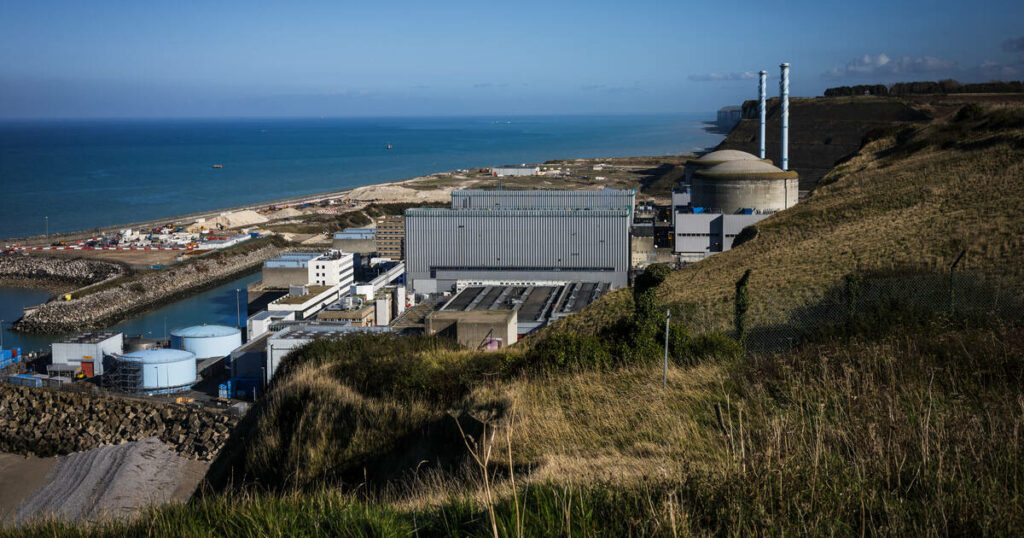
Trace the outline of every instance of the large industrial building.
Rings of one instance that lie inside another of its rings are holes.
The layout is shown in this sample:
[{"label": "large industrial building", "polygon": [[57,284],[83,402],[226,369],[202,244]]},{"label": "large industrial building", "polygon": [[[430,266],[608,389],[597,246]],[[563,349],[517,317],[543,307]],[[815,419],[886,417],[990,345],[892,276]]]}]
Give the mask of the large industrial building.
[{"label": "large industrial building", "polygon": [[453,194],[453,209],[411,209],[406,211],[406,258],[408,279],[417,293],[432,293],[450,291],[461,281],[587,281],[608,283],[612,288],[628,285],[629,255],[629,233],[635,201],[635,191],[605,189],[592,191],[458,191]]},{"label": "large industrial building", "polygon": [[782,131],[780,154],[781,169],[764,158],[765,72],[761,72],[759,94],[761,123],[759,156],[735,150],[714,151],[686,164],[683,187],[673,193],[674,251],[682,262],[698,261],[709,255],[731,249],[735,240],[744,228],[798,203],[799,176],[796,172],[788,170],[788,64],[781,64],[782,78],[780,84],[782,111]]},{"label": "large industrial building", "polygon": [[331,249],[327,252],[290,252],[264,262],[262,274],[262,288],[286,289],[292,286],[317,285],[324,286],[339,286],[346,289],[353,283],[353,254]]}]

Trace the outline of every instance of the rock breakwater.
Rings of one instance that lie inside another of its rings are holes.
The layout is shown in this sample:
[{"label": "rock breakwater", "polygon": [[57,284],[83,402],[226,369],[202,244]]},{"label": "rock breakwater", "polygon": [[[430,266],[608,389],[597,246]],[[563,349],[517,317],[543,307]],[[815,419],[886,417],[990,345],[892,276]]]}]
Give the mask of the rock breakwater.
[{"label": "rock breakwater", "polygon": [[207,257],[192,260],[174,267],[134,275],[98,291],[66,301],[53,301],[40,306],[13,325],[15,329],[22,332],[51,333],[71,332],[104,328],[143,310],[163,304],[197,290],[212,286],[239,274],[256,268],[264,261],[280,254],[284,249],[272,243],[236,254],[220,253]]},{"label": "rock breakwater", "polygon": [[221,449],[238,421],[237,417],[174,404],[164,404],[0,384],[0,452],[32,455],[46,457],[83,451],[106,445],[114,445],[155,437],[174,448],[179,455],[196,460],[211,461]]},{"label": "rock breakwater", "polygon": [[78,259],[37,256],[3,255],[0,259],[0,279],[49,281],[82,286],[96,283],[128,274],[127,268],[121,264],[96,260]]}]

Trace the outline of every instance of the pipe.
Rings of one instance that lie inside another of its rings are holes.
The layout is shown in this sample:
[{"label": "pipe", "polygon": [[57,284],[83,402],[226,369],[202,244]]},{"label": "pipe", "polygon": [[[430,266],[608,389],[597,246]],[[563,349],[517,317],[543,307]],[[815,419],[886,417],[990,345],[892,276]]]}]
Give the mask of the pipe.
[{"label": "pipe", "polygon": [[766,126],[766,101],[767,85],[766,87],[767,72],[762,69],[759,73],[759,103],[758,107],[760,124],[759,125],[759,159],[765,159],[766,155],[765,128]]},{"label": "pipe", "polygon": [[780,63],[781,73],[780,85],[781,103],[781,147],[780,166],[783,171],[788,170],[789,130],[789,63]]}]

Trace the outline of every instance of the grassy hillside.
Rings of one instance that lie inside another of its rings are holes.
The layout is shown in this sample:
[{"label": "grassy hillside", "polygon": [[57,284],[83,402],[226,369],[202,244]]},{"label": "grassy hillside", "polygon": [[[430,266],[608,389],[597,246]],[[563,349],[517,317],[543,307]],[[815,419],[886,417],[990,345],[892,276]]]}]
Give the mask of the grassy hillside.
[{"label": "grassy hillside", "polygon": [[[760,223],[736,249],[675,272],[651,268],[633,289],[615,292],[515,349],[490,354],[465,351],[439,339],[360,336],[337,342],[318,341],[288,358],[268,395],[253,408],[210,473],[208,490],[188,507],[159,508],[132,524],[109,523],[90,529],[102,534],[253,535],[315,534],[432,536],[517,535],[983,534],[1019,534],[1024,527],[1024,401],[1024,308],[1021,304],[1024,224],[1024,108],[971,106],[942,120],[875,130],[858,153],[826,175],[821,186],[804,203]],[[660,350],[664,308],[672,308],[671,363],[663,386]],[[789,329],[796,320],[801,328],[773,350],[757,350],[757,340]],[[27,531],[58,535],[83,529],[44,523]],[[947,266],[965,249],[951,297]],[[748,286],[737,293],[736,281],[749,269]]]}]

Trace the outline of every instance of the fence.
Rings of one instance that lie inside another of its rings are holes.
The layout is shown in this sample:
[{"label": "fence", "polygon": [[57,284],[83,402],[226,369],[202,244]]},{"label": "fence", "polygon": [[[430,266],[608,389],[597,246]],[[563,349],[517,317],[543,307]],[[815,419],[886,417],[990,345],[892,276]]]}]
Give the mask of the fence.
[{"label": "fence", "polygon": [[738,333],[735,307],[734,303],[711,305],[676,305],[673,309],[672,318],[683,322],[692,333],[723,332],[742,341],[748,352],[774,352],[788,349],[808,338],[835,335],[861,334],[907,323],[925,323],[936,320],[954,321],[965,326],[979,326],[995,322],[1016,324],[1024,322],[1024,299],[1021,282],[1000,278],[983,278],[975,274],[951,271],[948,275],[909,268],[903,271],[890,271],[884,274],[866,274],[847,277],[840,285],[799,301],[788,299],[784,301],[749,290],[749,307],[744,315],[743,334]]}]

